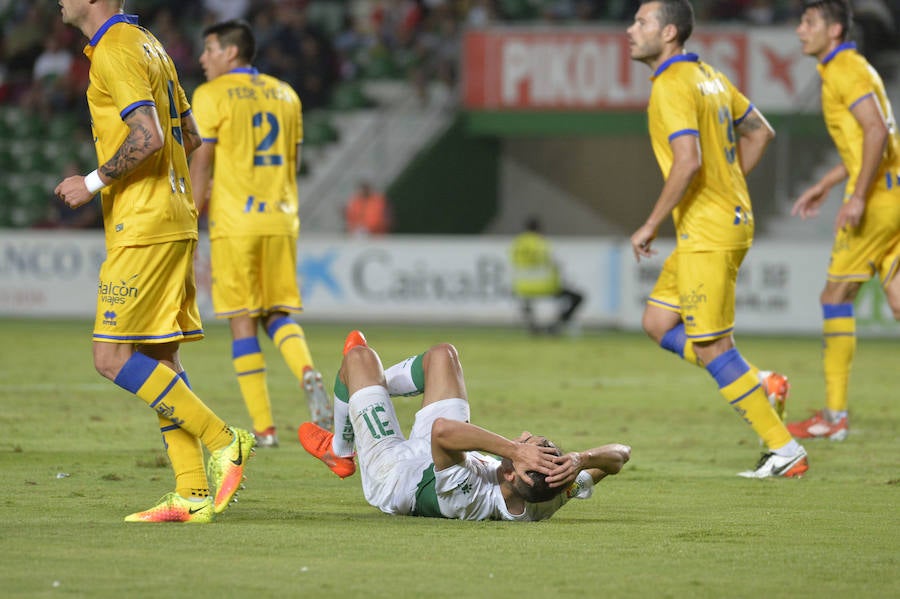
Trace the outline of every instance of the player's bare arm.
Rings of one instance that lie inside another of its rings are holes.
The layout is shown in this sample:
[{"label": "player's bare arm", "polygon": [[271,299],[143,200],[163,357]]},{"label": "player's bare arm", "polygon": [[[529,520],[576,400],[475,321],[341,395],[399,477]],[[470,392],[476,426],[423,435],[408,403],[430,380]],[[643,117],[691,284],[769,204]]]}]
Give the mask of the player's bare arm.
[{"label": "player's bare arm", "polygon": [[193,153],[190,160],[189,169],[191,178],[193,197],[197,212],[201,212],[209,200],[215,156],[215,143],[203,142]]},{"label": "player's bare arm", "polygon": [[[120,179],[132,171],[147,158],[163,147],[163,136],[156,109],[151,105],[137,107],[123,119],[129,128],[129,133],[110,160],[98,168],[97,173],[102,184],[107,186],[114,180]],[[54,193],[71,208],[77,208],[91,200],[95,193],[88,190],[84,176],[76,175],[66,179],[57,186]]]},{"label": "player's bare arm", "polygon": [[756,167],[768,145],[775,136],[775,131],[760,112],[755,107],[741,122],[735,129],[739,136],[738,143],[738,153],[742,172],[746,175]]},{"label": "player's bare arm", "polygon": [[526,471],[534,471],[549,474],[555,465],[556,448],[517,442],[472,424],[438,417],[433,424],[431,437],[432,445],[432,456],[436,471],[441,470],[464,461],[465,451],[481,451],[510,459],[518,475],[530,484],[531,480],[527,475]]},{"label": "player's bare arm", "polygon": [[582,470],[587,470],[591,475],[594,482],[599,482],[604,476],[617,474],[631,457],[631,447],[623,444],[613,443],[586,450],[581,452],[571,452],[556,458],[557,465],[546,480],[550,487],[557,487],[571,484]]},{"label": "player's bare arm", "polygon": [[692,135],[682,135],[672,140],[671,145],[673,152],[673,163],[660,195],[650,215],[643,225],[631,236],[631,242],[635,258],[639,262],[641,258],[649,258],[657,253],[650,246],[655,237],[659,226],[669,215],[681,200],[702,165],[702,157],[698,138]]},{"label": "player's bare arm", "polygon": [[155,107],[151,105],[146,105],[136,108],[123,119],[129,128],[129,134],[111,158],[98,169],[105,184],[113,180],[120,179],[129,173],[150,156],[162,148],[164,143],[162,130]]},{"label": "player's bare arm", "polygon": [[187,156],[191,156],[195,150],[201,146],[202,142],[196,121],[191,114],[189,114],[182,118],[182,131],[184,148]]},{"label": "player's bare arm", "polygon": [[848,172],[843,164],[838,164],[826,173],[820,181],[803,192],[793,205],[791,212],[791,216],[800,216],[803,220],[817,216],[821,205],[827,197],[828,193],[833,186],[848,178]]},{"label": "player's bare arm", "polygon": [[856,103],[850,110],[862,129],[863,136],[861,165],[854,189],[848,201],[842,204],[835,221],[835,231],[846,227],[856,228],[862,220],[869,191],[874,182],[887,144],[889,133],[884,115],[874,95],[869,95]]}]

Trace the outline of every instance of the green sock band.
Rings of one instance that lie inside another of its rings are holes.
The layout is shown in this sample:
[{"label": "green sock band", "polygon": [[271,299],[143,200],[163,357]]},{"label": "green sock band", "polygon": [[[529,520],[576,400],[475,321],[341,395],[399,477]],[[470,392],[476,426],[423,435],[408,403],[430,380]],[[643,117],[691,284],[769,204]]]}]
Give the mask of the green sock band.
[{"label": "green sock band", "polygon": [[341,401],[345,403],[349,403],[349,389],[340,379],[338,374],[335,378],[334,389],[334,394],[336,399]]},{"label": "green sock band", "polygon": [[425,384],[425,378],[423,364],[424,353],[415,356],[410,370],[413,382],[419,393],[424,392]]}]

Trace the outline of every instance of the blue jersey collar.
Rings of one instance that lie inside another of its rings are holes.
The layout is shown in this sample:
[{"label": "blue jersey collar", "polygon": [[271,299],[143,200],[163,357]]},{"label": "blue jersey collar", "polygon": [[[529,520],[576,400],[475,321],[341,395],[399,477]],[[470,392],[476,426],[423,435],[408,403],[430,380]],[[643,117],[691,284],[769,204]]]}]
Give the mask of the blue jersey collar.
[{"label": "blue jersey collar", "polygon": [[695,53],[683,53],[671,57],[661,64],[654,73],[652,78],[656,78],[670,66],[675,63],[680,62],[698,62],[700,57]]},{"label": "blue jersey collar", "polygon": [[855,42],[844,42],[832,50],[821,62],[822,65],[825,65],[829,62],[840,52],[847,50],[856,50],[857,46]]},{"label": "blue jersey collar", "polygon": [[128,14],[116,14],[107,20],[98,30],[94,35],[89,42],[89,46],[96,46],[99,41],[109,28],[113,25],[117,23],[123,22],[134,25],[138,25],[139,18],[138,15]]},{"label": "blue jersey collar", "polygon": [[259,72],[257,68],[250,66],[246,67],[238,67],[229,71],[228,74],[247,74],[255,76],[259,74]]}]

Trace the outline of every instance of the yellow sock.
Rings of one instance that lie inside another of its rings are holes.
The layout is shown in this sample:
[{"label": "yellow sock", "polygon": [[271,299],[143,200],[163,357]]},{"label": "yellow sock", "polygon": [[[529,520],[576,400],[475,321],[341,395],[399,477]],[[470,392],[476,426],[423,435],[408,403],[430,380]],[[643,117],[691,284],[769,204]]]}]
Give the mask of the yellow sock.
[{"label": "yellow sock", "polygon": [[683,359],[687,362],[699,367],[704,367],[701,361],[694,351],[693,343],[689,340],[687,340],[683,349]]},{"label": "yellow sock", "polygon": [[[684,323],[680,323],[666,333],[660,343],[661,347],[678,355],[687,362],[699,367],[703,367],[702,361],[698,357],[695,352],[693,342],[685,336]],[[753,375],[758,379],[759,375],[759,370],[754,364],[747,362]]]},{"label": "yellow sock", "polygon": [[267,327],[267,332],[275,345],[281,353],[286,363],[297,379],[302,383],[304,370],[314,367],[312,358],[302,328],[289,317],[285,316],[274,321]]},{"label": "yellow sock", "polygon": [[136,395],[150,405],[157,413],[196,437],[212,452],[230,445],[233,436],[224,421],[219,418],[193,393],[185,381],[176,373],[158,361],[139,352],[135,352],[122,368],[115,380],[116,384]]},{"label": "yellow sock", "polygon": [[257,337],[249,337],[234,340],[232,346],[233,364],[244,402],[251,417],[255,431],[262,432],[274,425],[269,394],[267,386],[267,380],[265,360]]},{"label": "yellow sock", "polygon": [[775,450],[782,447],[791,441],[792,437],[768,401],[767,397],[758,380],[758,372],[754,372],[736,349],[732,348],[714,359],[706,368],[717,382],[721,394],[741,417],[749,424],[769,449]]},{"label": "yellow sock", "polygon": [[848,394],[849,378],[856,347],[855,321],[852,303],[823,305],[824,320],[823,325],[823,367],[825,375],[826,407],[833,412],[842,412],[848,410]]},{"label": "yellow sock", "polygon": [[760,370],[752,363],[751,363],[745,359],[745,361],[747,364],[749,368],[751,373],[758,382],[759,382],[759,376]]},{"label": "yellow sock", "polygon": [[209,484],[205,473],[202,448],[198,439],[165,417],[158,415],[159,422],[165,448],[175,474],[175,491],[184,498],[204,498],[209,496]]}]

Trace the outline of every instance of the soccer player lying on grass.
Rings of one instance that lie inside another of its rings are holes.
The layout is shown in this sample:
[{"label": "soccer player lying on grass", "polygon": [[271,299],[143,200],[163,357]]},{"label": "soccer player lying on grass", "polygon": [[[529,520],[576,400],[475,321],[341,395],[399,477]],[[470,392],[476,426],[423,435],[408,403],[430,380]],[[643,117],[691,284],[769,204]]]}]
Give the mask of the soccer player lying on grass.
[{"label": "soccer player lying on grass", "polygon": [[[585,451],[564,454],[548,439],[525,431],[514,441],[469,423],[469,407],[459,355],[451,344],[441,344],[384,370],[379,357],[358,331],[351,331],[345,344],[343,361],[335,383],[335,431],[342,431],[340,437],[308,421],[297,431],[303,447],[342,478],[354,474],[353,447],[355,442],[365,498],[370,504],[389,514],[473,520],[499,520],[532,521],[547,519],[573,497],[585,499],[591,496],[594,485],[607,475],[618,473],[630,456],[630,446],[612,443]],[[408,440],[403,435],[390,396],[423,394],[423,400]],[[500,456],[501,460],[478,452],[482,452]]]}]

